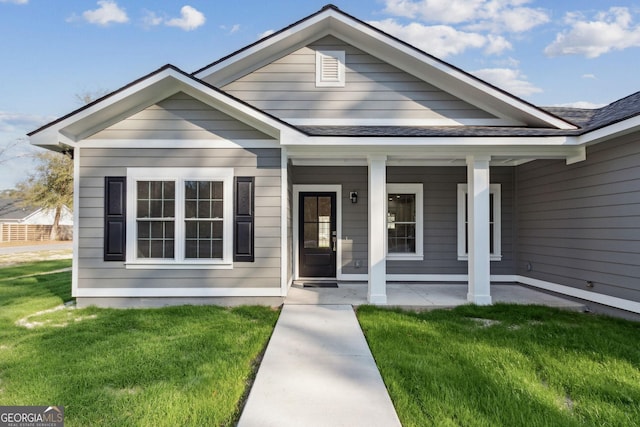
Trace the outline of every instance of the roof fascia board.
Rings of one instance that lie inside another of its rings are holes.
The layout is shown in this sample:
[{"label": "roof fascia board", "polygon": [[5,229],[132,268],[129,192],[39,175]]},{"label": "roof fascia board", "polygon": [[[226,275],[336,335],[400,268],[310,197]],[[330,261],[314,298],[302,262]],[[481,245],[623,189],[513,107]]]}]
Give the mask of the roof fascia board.
[{"label": "roof fascia board", "polygon": [[577,138],[580,144],[589,145],[593,145],[616,137],[625,135],[634,132],[640,131],[640,115],[638,115],[618,122],[584,133]]},{"label": "roof fascia board", "polygon": [[19,222],[24,222],[29,220],[44,212],[44,208],[38,208],[38,209],[26,216],[19,220]]}]

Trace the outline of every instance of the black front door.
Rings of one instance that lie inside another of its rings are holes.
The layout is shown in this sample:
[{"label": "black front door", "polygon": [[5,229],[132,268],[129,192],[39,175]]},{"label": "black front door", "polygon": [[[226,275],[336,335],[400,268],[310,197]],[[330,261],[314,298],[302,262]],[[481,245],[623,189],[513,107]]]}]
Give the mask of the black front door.
[{"label": "black front door", "polygon": [[299,194],[299,277],[336,277],[336,247],[337,243],[336,228],[336,192],[304,192]]}]

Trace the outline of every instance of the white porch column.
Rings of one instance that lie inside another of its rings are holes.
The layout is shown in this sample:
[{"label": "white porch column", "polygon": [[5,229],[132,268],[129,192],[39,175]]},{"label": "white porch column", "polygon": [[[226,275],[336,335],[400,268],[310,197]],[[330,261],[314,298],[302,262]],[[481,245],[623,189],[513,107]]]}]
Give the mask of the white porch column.
[{"label": "white porch column", "polygon": [[467,204],[468,226],[468,289],[467,300],[478,305],[488,305],[492,303],[490,292],[490,212],[490,188],[489,165],[490,156],[468,156],[466,160],[467,164],[467,185],[468,191]]},{"label": "white porch column", "polygon": [[369,156],[368,161],[368,302],[374,304],[386,304],[387,300],[386,291],[386,242],[387,238],[386,209],[386,156]]}]

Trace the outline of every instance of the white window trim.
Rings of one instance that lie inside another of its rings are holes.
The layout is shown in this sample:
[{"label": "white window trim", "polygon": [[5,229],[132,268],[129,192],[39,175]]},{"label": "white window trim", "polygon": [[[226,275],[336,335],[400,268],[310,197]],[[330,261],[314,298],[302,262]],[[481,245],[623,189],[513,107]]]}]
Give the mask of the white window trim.
[{"label": "white window trim", "polygon": [[[159,269],[231,269],[233,265],[233,187],[234,168],[127,168],[127,197],[126,268]],[[184,181],[196,180],[223,181],[223,259],[184,259],[185,236],[184,205]],[[136,224],[137,188],[136,183],[141,180],[163,180],[176,182],[175,242],[174,253],[175,259],[145,259],[137,258],[137,229]]]},{"label": "white window trim", "polygon": [[[387,247],[387,260],[424,260],[424,231],[423,184],[415,183],[410,184],[406,183],[397,184],[393,183],[387,183],[386,188],[386,199],[388,202],[389,194],[414,194],[416,198],[416,253],[390,253]],[[385,214],[388,214],[388,207],[385,207]],[[385,237],[388,241],[388,233]]]},{"label": "white window trim", "polygon": [[[316,50],[316,87],[344,87],[346,83],[345,70],[345,51],[327,50]],[[335,59],[337,61],[338,69],[338,79],[327,79],[323,78],[323,58],[327,58],[326,57]]]},{"label": "white window trim", "polygon": [[[493,246],[494,250],[490,255],[490,261],[501,261],[502,257],[501,250],[501,184],[490,184],[490,193],[494,198],[493,210],[494,224],[493,236],[490,237],[493,239]],[[468,261],[468,254],[465,250],[465,211],[467,208],[465,202],[465,195],[468,191],[468,184],[458,184],[457,199],[457,242],[458,260],[463,261]]]}]

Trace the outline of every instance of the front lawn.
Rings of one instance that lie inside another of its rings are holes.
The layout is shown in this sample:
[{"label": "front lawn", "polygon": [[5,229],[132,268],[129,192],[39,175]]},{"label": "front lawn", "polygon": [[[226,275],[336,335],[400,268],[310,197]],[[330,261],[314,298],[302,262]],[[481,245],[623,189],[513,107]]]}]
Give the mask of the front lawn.
[{"label": "front lawn", "polygon": [[418,313],[387,310],[370,306],[359,307],[358,317],[402,423],[404,427],[429,425],[440,426],[636,426],[640,425],[640,323],[534,306],[497,305],[490,307],[463,306],[453,310],[440,310]]},{"label": "front lawn", "polygon": [[70,299],[70,272],[15,279],[8,278],[60,268],[59,264],[44,263],[13,268],[0,274],[0,405],[60,405],[65,407],[66,426],[108,425],[203,426],[233,425],[237,420],[242,399],[250,384],[257,368],[257,359],[265,347],[277,319],[278,312],[267,307],[244,307],[228,309],[211,306],[188,306],[146,310],[73,309],[61,305]]}]

